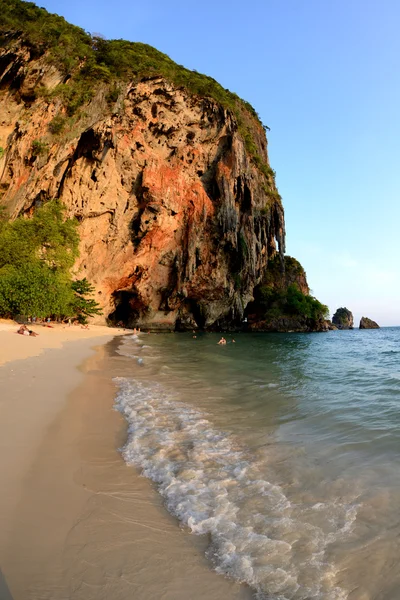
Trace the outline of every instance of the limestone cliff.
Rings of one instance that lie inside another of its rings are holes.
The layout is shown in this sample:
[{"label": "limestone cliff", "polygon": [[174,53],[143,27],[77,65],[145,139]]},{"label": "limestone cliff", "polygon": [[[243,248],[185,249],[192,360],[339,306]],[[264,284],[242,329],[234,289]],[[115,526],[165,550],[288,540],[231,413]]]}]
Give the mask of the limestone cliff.
[{"label": "limestone cliff", "polygon": [[360,329],[379,329],[380,327],[376,322],[366,317],[362,317],[360,321],[359,328]]},{"label": "limestone cliff", "polygon": [[[258,161],[249,152],[236,113],[210,97],[197,95],[159,75],[121,82],[116,87],[100,81],[92,98],[84,104],[79,115],[69,118],[62,96],[56,93],[61,87],[68,90],[69,77],[51,61],[45,48],[39,51],[14,32],[3,35],[0,53],[0,203],[11,217],[34,211],[37,206],[49,199],[59,198],[80,222],[80,257],[76,265],[76,275],[87,277],[96,287],[96,300],[102,305],[104,318],[154,328],[174,328],[228,326],[240,322],[257,284],[261,281],[269,260],[278,250],[283,254],[285,241],[284,214],[272,171],[269,167],[265,134],[261,123],[249,112],[246,118]],[[62,132],[56,123],[68,124]]]},{"label": "limestone cliff", "polygon": [[354,328],[354,320],[353,315],[351,311],[345,307],[340,307],[342,308],[338,308],[332,318],[332,322],[338,329],[343,330],[348,330]]},{"label": "limestone cliff", "polygon": [[250,302],[246,310],[247,327],[251,331],[299,332],[322,331],[327,331],[332,328],[332,324],[326,320],[328,308],[311,295],[303,267],[297,260],[289,256],[283,258],[277,255],[270,261],[261,283],[254,288],[254,301]]}]

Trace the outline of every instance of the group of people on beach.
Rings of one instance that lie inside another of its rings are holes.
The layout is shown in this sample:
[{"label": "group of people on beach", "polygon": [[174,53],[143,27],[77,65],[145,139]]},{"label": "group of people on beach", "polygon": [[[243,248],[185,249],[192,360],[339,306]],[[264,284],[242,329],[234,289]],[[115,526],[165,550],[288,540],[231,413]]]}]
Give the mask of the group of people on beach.
[{"label": "group of people on beach", "polygon": [[[19,328],[16,333],[22,335],[37,337],[39,334],[30,329],[23,323]],[[54,328],[53,325],[50,325],[50,318],[47,319],[40,323],[41,327]],[[68,327],[79,324],[77,321],[72,323],[71,319],[68,319]],[[28,318],[28,323],[39,324],[34,318]],[[81,329],[89,330],[89,324],[81,324]]]},{"label": "group of people on beach", "polygon": [[29,316],[27,317],[27,321],[28,323],[39,324],[44,324],[42,325],[48,324],[51,322],[51,318],[50,317],[44,318],[38,318],[35,316]]}]

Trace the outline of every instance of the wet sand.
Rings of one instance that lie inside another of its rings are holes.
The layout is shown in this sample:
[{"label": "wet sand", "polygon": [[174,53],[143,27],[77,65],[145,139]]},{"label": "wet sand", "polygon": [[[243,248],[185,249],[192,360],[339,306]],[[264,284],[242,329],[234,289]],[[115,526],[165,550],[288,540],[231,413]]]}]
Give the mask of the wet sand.
[{"label": "wet sand", "polygon": [[[113,409],[114,387],[112,377],[118,374],[118,356],[111,357],[116,343],[108,338],[83,339],[65,344],[61,349],[45,350],[40,356],[9,362],[0,369],[0,474],[2,485],[0,500],[0,566],[4,580],[0,584],[0,599],[7,598],[6,585],[13,600],[132,600],[155,600],[246,599],[252,597],[247,589],[214,573],[203,554],[207,540],[189,534],[178,527],[176,520],[164,510],[161,499],[149,482],[125,464],[117,450],[126,440],[126,425],[120,414]],[[102,342],[94,355],[90,348]],[[21,336],[23,342],[36,341]]]}]

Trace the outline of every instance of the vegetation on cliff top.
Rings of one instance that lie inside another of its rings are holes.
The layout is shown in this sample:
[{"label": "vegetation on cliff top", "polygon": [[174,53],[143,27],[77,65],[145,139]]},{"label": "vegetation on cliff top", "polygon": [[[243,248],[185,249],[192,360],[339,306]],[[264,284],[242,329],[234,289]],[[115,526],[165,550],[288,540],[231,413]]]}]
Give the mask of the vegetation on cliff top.
[{"label": "vegetation on cliff top", "polygon": [[55,88],[55,93],[63,99],[69,115],[73,114],[93,97],[94,91],[100,80],[109,85],[108,99],[112,104],[118,97],[118,81],[138,80],[160,75],[179,87],[183,87],[192,94],[212,98],[235,114],[239,129],[248,151],[257,166],[271,182],[274,178],[274,173],[261,157],[254,139],[249,121],[249,115],[259,121],[258,115],[252,106],[232,92],[224,88],[213,78],[188,69],[175,63],[170,57],[147,44],[122,40],[106,40],[98,36],[93,36],[76,26],[70,24],[62,17],[52,14],[30,2],[24,2],[20,0],[0,0],[0,44],[8,40],[6,33],[13,32],[22,35],[25,43],[29,45],[34,55],[40,56],[47,51],[48,59],[66,75],[66,81]]},{"label": "vegetation on cliff top", "polygon": [[72,219],[65,219],[63,206],[58,201],[51,201],[37,210],[31,219],[20,217],[13,222],[0,220],[0,315],[10,317],[18,315],[34,315],[38,317],[65,317],[76,316],[81,322],[85,322],[88,316],[100,313],[96,302],[89,297],[94,291],[86,279],[73,281],[70,272],[78,253],[78,243],[77,222]]},{"label": "vegetation on cliff top", "polygon": [[234,108],[235,101],[242,102],[247,110],[257,117],[257,114],[250,104],[241,100],[237,95],[225,89],[211,77],[187,69],[177,64],[165,54],[145,43],[135,43],[123,40],[107,40],[97,36],[92,36],[79,27],[70,24],[62,17],[52,14],[30,2],[24,2],[20,0],[2,0],[0,29],[3,33],[9,31],[23,32],[25,41],[40,54],[48,50],[52,61],[67,75],[77,70],[86,79],[109,81],[113,79],[130,79],[161,75],[199,95],[212,97],[220,103]]},{"label": "vegetation on cliff top", "polygon": [[311,295],[306,295],[297,288],[296,284],[291,284],[284,290],[280,291],[267,286],[261,286],[259,290],[259,304],[264,310],[264,319],[268,320],[274,318],[281,316],[287,316],[305,318],[315,321],[322,319],[326,319],[328,315],[328,307],[324,305]]},{"label": "vegetation on cliff top", "polygon": [[337,310],[333,316],[332,319],[333,324],[337,326],[340,329],[353,329],[353,315],[351,311],[345,307],[342,307],[337,309]]},{"label": "vegetation on cliff top", "polygon": [[302,292],[299,285],[302,280],[306,281],[304,269],[297,260],[289,256],[285,257],[285,273],[283,273],[281,259],[277,254],[269,263],[263,282],[254,292],[255,300],[255,305],[259,318],[268,322],[283,317],[292,317],[302,319],[308,319],[315,322],[328,317],[328,307],[311,295]]}]

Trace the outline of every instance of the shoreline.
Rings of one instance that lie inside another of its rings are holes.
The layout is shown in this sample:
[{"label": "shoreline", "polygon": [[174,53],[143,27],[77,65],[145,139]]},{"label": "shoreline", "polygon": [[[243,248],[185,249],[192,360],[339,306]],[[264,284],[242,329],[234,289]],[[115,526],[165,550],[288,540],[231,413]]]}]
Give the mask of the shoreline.
[{"label": "shoreline", "polygon": [[126,330],[119,328],[112,328],[105,326],[91,325],[88,329],[84,329],[79,326],[70,326],[62,324],[56,324],[52,323],[50,327],[39,324],[29,324],[29,328],[33,331],[38,334],[37,337],[20,335],[16,333],[19,327],[18,323],[8,320],[4,320],[0,319],[0,366],[10,362],[17,361],[40,355],[46,350],[53,349],[62,349],[65,343],[86,340],[92,340],[95,342],[98,338],[100,343],[118,336],[130,334],[132,330]]},{"label": "shoreline", "polygon": [[[6,597],[8,587],[11,600],[27,600],[50,597],[54,600],[107,600],[111,597],[142,600],[162,597],[168,600],[199,600],[205,596],[243,600],[251,597],[248,589],[215,573],[204,556],[206,538],[188,535],[164,508],[162,499],[148,480],[140,476],[136,469],[125,465],[119,450],[127,440],[127,423],[114,407],[115,389],[113,378],[116,374],[126,376],[130,362],[115,353],[117,340],[113,334],[64,342],[61,348],[54,348],[53,330],[49,330],[46,341],[50,348],[31,346],[39,354],[20,360],[9,361],[0,368],[0,461],[3,493],[0,498],[0,597]],[[14,335],[20,345],[41,339]]]},{"label": "shoreline", "polygon": [[[62,331],[51,330],[39,338],[33,338],[16,335],[11,337],[14,326],[5,328],[3,324],[0,334],[3,350],[0,356],[3,364],[0,368],[0,469],[3,493],[0,497],[0,558],[4,585],[8,586],[13,598],[28,597],[23,594],[19,596],[18,587],[21,581],[21,563],[14,574],[16,556],[23,563],[29,562],[22,559],[28,540],[15,537],[15,527],[23,524],[24,528],[33,528],[37,518],[35,510],[39,510],[46,498],[41,498],[36,505],[30,505],[29,494],[36,491],[33,476],[35,462],[40,455],[43,442],[54,424],[66,408],[69,396],[84,380],[85,366],[95,354],[94,346],[98,346],[112,339],[114,335],[100,335],[95,331],[85,338],[73,341]],[[41,486],[40,478],[50,484],[49,471],[52,465],[47,465],[46,470],[38,474],[38,490]],[[63,508],[61,519],[70,514],[68,503]],[[37,531],[33,537],[40,541],[41,532]],[[28,510],[26,518],[21,517]],[[4,357],[4,349],[9,353]]]}]

